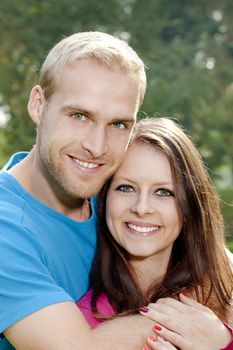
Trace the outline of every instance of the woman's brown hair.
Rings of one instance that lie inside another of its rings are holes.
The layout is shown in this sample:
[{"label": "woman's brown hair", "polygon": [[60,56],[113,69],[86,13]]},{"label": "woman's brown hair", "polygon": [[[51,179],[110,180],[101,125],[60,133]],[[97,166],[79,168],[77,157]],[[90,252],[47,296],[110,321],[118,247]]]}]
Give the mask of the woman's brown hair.
[{"label": "woman's brown hair", "polygon": [[155,281],[146,294],[141,291],[137,283],[134,271],[127,253],[114,239],[108,229],[105,218],[106,206],[106,196],[111,180],[103,187],[99,197],[99,207],[100,215],[97,253],[93,267],[92,280],[93,291],[92,306],[96,312],[96,302],[99,296],[104,292],[107,296],[117,314],[136,313],[138,308],[162,297],[177,297],[179,293],[184,290],[189,292],[201,303],[209,307],[223,320],[227,320],[227,311],[231,302],[233,286],[233,276],[231,266],[225,250],[224,231],[224,226],[220,208],[219,199],[212,184],[205,165],[198,151],[191,140],[178,124],[168,118],[147,118],[137,123],[132,139],[130,144],[147,144],[164,152],[170,161],[175,187],[176,199],[182,216],[183,228],[174,244],[166,273],[162,281]]}]

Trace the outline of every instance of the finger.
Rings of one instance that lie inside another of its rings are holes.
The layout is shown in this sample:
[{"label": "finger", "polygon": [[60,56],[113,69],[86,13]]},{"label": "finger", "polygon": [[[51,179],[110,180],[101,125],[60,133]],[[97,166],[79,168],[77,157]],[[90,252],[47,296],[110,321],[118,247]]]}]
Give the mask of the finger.
[{"label": "finger", "polygon": [[157,323],[158,327],[162,326],[175,332],[178,334],[182,334],[183,324],[183,318],[173,314],[173,316],[163,313],[161,313],[156,310],[144,307],[139,310],[142,315],[147,317],[151,319]]},{"label": "finger", "polygon": [[188,312],[190,312],[190,307],[192,307],[192,305],[187,304],[173,298],[162,298],[157,300],[156,304],[169,306],[171,308],[181,313]]},{"label": "finger", "polygon": [[[139,309],[140,314],[147,317],[151,319],[157,323],[161,324],[168,328],[170,328],[174,322],[172,321],[175,320],[179,320],[181,318],[176,315],[174,315],[174,313],[172,309],[166,306],[166,307],[158,305],[152,309],[151,307],[143,307]],[[176,321],[176,325],[178,322]],[[161,313],[160,311],[161,308]]]},{"label": "finger", "polygon": [[[153,328],[154,332],[156,333],[156,337],[159,338],[166,340],[170,345],[171,343],[173,347],[172,349],[177,347],[183,349],[186,349],[188,344],[187,340],[181,335],[166,328],[160,325],[155,325]],[[176,347],[174,347],[175,345]]]},{"label": "finger", "polygon": [[[174,300],[161,300],[160,302],[152,304],[149,304],[147,308],[143,308],[143,311],[146,311],[148,317],[149,317],[158,322],[162,321],[160,320],[174,319],[178,320],[185,315],[190,314],[190,310],[191,306],[188,306],[179,301]],[[162,319],[161,319],[160,315],[163,315]]]},{"label": "finger", "polygon": [[176,350],[176,347],[168,341],[159,336],[156,338],[152,336],[151,336],[147,338],[147,342],[151,349],[156,350]]},{"label": "finger", "polygon": [[183,320],[183,315],[173,308],[167,305],[157,304],[153,305],[153,309],[150,304],[149,304],[148,307],[143,307],[139,309],[140,314],[147,317],[151,319],[157,323],[177,333],[180,333],[180,331],[183,327],[182,318]]},{"label": "finger", "polygon": [[188,305],[196,309],[204,311],[207,311],[207,308],[188,295],[187,293],[181,292],[179,295],[180,301],[184,304]]},{"label": "finger", "polygon": [[162,299],[158,299],[156,303],[150,303],[148,306],[149,309],[157,311],[163,313],[172,315],[174,313],[172,312],[180,313],[187,308],[185,304],[173,299],[169,298],[166,298]]}]

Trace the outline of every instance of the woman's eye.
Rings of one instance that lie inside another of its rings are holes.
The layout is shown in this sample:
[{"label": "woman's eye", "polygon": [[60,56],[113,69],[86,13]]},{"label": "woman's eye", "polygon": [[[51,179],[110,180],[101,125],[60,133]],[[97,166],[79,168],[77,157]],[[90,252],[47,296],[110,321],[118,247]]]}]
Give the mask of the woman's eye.
[{"label": "woman's eye", "polygon": [[156,191],[156,195],[160,196],[161,197],[174,197],[174,193],[170,190],[166,189],[159,189]]},{"label": "woman's eye", "polygon": [[117,187],[116,190],[121,192],[128,193],[133,192],[134,190],[132,186],[128,185],[121,185]]},{"label": "woman's eye", "polygon": [[76,120],[80,120],[81,121],[86,119],[86,116],[84,114],[80,113],[76,113],[71,116]]}]

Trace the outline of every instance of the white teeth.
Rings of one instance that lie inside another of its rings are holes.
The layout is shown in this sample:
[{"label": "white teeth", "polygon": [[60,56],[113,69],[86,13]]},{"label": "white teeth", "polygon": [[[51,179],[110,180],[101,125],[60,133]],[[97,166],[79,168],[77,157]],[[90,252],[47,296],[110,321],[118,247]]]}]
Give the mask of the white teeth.
[{"label": "white teeth", "polygon": [[74,160],[75,161],[83,167],[91,169],[96,168],[100,165],[92,163],[90,163],[81,161],[77,159],[73,158]]},{"label": "white teeth", "polygon": [[141,226],[137,226],[133,224],[127,224],[128,227],[133,230],[141,233],[148,233],[159,229],[159,226],[145,227]]}]

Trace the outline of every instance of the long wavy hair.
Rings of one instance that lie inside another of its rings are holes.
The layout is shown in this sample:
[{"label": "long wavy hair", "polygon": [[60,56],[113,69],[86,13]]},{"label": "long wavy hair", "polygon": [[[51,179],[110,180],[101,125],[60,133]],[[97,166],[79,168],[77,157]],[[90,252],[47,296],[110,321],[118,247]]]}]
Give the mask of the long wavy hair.
[{"label": "long wavy hair", "polygon": [[97,252],[93,267],[92,280],[93,291],[92,302],[93,311],[97,311],[96,304],[98,297],[104,292],[107,296],[117,314],[137,313],[140,306],[153,302],[162,297],[177,297],[181,291],[189,292],[199,302],[209,307],[223,320],[227,320],[229,306],[231,302],[233,286],[233,272],[225,248],[223,219],[220,210],[220,202],[212,184],[205,165],[199,153],[191,140],[178,124],[167,118],[149,118],[138,122],[134,131],[131,144],[147,144],[165,153],[170,162],[175,188],[176,198],[182,217],[182,230],[174,243],[166,273],[162,281],[155,281],[145,294],[138,285],[136,275],[127,252],[115,240],[110,233],[106,223],[106,197],[111,180],[106,183],[99,196],[99,231]]}]

